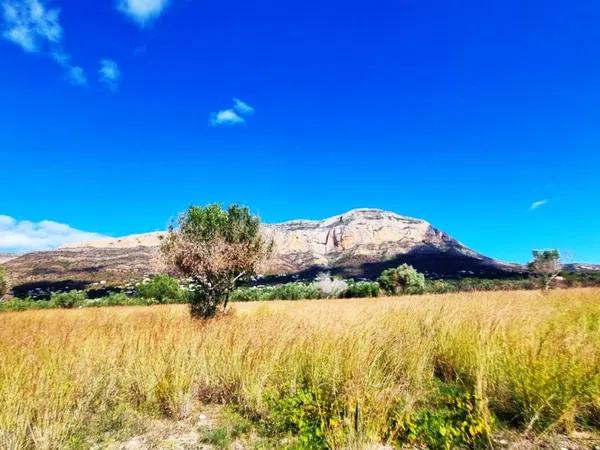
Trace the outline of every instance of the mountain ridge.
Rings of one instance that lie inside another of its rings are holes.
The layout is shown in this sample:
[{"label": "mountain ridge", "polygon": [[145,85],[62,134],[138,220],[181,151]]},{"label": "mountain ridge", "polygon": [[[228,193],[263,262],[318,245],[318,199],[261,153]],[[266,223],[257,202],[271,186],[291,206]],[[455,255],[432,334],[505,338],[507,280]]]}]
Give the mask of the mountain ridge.
[{"label": "mountain ridge", "polygon": [[[263,224],[261,229],[267,239],[274,242],[273,254],[260,269],[261,275],[274,279],[289,277],[309,279],[322,270],[348,277],[375,278],[383,269],[406,262],[432,278],[468,276],[492,277],[508,276],[520,270],[521,266],[500,262],[474,251],[444,232],[434,227],[427,221],[379,209],[359,208],[321,220],[292,220],[276,224]],[[72,282],[93,283],[101,280],[116,283],[129,279],[144,277],[165,270],[161,262],[159,247],[163,232],[151,232],[114,238],[67,244],[53,251],[28,253],[7,261],[5,265],[12,283],[25,286],[40,283]]]}]

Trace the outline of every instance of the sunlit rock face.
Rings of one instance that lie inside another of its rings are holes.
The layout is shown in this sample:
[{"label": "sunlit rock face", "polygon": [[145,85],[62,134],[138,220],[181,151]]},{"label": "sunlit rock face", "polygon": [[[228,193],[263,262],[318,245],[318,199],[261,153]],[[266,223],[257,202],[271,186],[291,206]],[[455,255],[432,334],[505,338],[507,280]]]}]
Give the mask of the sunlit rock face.
[{"label": "sunlit rock face", "polygon": [[445,251],[452,250],[474,257],[478,255],[447,235],[435,229],[426,221],[403,216],[391,212],[374,209],[356,209],[343,214],[319,221],[298,220],[264,227],[265,236],[274,241],[274,253],[268,265],[268,272],[285,272],[305,270],[313,266],[335,267],[339,264],[346,265],[354,260],[362,262],[367,261],[384,261],[412,251],[419,251],[424,245],[431,249],[435,248]]}]

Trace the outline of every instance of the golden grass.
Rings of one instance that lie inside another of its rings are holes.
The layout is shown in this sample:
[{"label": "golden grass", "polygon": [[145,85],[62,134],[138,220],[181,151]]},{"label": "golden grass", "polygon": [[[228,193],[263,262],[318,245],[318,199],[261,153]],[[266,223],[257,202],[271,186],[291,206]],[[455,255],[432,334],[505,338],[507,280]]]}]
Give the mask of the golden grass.
[{"label": "golden grass", "polygon": [[271,390],[286,390],[300,385],[324,388],[352,412],[360,404],[360,426],[341,419],[342,440],[329,439],[333,446],[359,446],[366,442],[380,442],[386,438],[390,414],[399,409],[409,412],[428,396],[439,380],[461,386],[478,397],[478,411],[485,417],[497,416],[502,424],[538,430],[600,429],[600,289],[574,289],[548,292],[495,292],[352,300],[295,301],[233,304],[234,314],[206,323],[190,320],[186,306],[124,307],[72,310],[47,310],[0,314],[0,449],[50,449],[81,445],[78,436],[95,432],[99,417],[124,408],[150,414],[162,414],[179,419],[188,415],[198,401],[231,403],[257,417],[269,414],[265,395]]}]

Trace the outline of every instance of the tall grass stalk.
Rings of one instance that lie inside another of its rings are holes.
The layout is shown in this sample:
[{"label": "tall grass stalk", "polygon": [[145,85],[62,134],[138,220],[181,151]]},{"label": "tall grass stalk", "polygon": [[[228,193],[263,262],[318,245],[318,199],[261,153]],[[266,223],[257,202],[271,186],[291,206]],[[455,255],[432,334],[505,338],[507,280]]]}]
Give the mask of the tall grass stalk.
[{"label": "tall grass stalk", "polygon": [[302,390],[313,394],[318,409],[333,405],[323,425],[326,443],[333,448],[354,447],[396,439],[389,420],[420,410],[442,385],[458,386],[476,399],[477,415],[491,426],[504,426],[536,432],[600,428],[600,289],[579,289],[542,293],[532,291],[471,293],[376,299],[251,303],[235,304],[231,315],[207,322],[191,320],[184,305],[27,311],[0,314],[0,447],[10,449],[63,449],[78,436],[95,434],[98,417],[125,408],[144,414],[185,418],[199,402],[229,403],[252,418],[267,423],[274,416],[272,399],[295,395]]}]

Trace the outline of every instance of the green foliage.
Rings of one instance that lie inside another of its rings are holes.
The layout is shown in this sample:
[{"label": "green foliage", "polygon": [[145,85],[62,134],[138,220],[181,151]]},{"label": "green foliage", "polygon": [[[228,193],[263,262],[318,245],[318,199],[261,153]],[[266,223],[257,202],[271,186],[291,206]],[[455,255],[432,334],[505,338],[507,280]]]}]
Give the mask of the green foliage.
[{"label": "green foliage", "polygon": [[300,283],[289,283],[281,285],[275,287],[273,292],[274,298],[284,300],[316,299],[320,298],[321,294],[317,286],[311,283],[310,284]]},{"label": "green foliage", "polygon": [[6,279],[5,270],[1,265],[0,267],[0,299],[7,293],[8,289],[8,283]]},{"label": "green foliage", "polygon": [[600,286],[600,271],[584,271],[582,272],[561,272],[560,275],[564,280],[565,285],[568,287],[585,287]]},{"label": "green foliage", "polygon": [[227,427],[223,426],[224,427],[212,428],[206,428],[201,430],[201,435],[199,441],[204,444],[208,444],[219,450],[225,450],[229,449],[233,441],[230,435]]},{"label": "green foliage", "polygon": [[358,281],[360,282],[350,281],[346,290],[343,297],[350,298],[379,297],[380,286],[378,282]]},{"label": "green foliage", "polygon": [[407,444],[434,450],[449,450],[458,448],[469,449],[488,448],[491,431],[490,420],[478,412],[475,397],[467,392],[461,392],[456,389],[446,389],[446,391],[438,394],[429,405],[409,414],[403,413],[392,416],[390,427],[393,432],[393,437],[400,445]]},{"label": "green foliage", "polygon": [[[314,283],[293,282],[272,286],[246,287],[244,286],[236,288],[229,296],[230,301],[260,301],[283,300],[317,299],[327,297],[320,289],[318,284]],[[346,289],[338,293],[337,298],[346,298],[377,297],[379,294],[379,283],[363,281],[357,282],[349,279]]]},{"label": "green foliage", "polygon": [[326,438],[327,434],[335,434],[334,430],[340,426],[341,410],[338,399],[319,388],[304,387],[290,391],[268,394],[266,399],[269,410],[269,416],[265,424],[267,434],[289,434],[297,436],[298,448],[305,449],[324,449],[331,448]]},{"label": "green foliage", "polygon": [[533,260],[528,264],[528,268],[533,276],[539,281],[540,285],[543,289],[549,289],[552,282],[560,272],[562,267],[560,260],[560,255],[558,250],[552,249],[554,250],[533,250],[532,252]]},{"label": "green foliage", "polygon": [[29,310],[38,309],[55,308],[56,306],[53,302],[49,301],[44,301],[34,300],[30,298],[22,299],[13,298],[13,299],[5,301],[0,301],[0,312],[8,312]]},{"label": "green foliage", "polygon": [[59,308],[75,308],[82,305],[87,298],[85,292],[81,291],[77,291],[72,291],[57,293],[53,293],[49,301]]},{"label": "green foliage", "polygon": [[420,294],[424,292],[425,286],[425,279],[424,275],[419,273],[411,266],[407,264],[402,264],[401,266],[384,270],[377,281],[383,290],[390,295],[405,294]]},{"label": "green foliage", "polygon": [[153,298],[129,297],[123,293],[112,293],[107,296],[95,299],[88,299],[80,306],[85,307],[95,307],[118,306],[148,306],[157,304],[159,302]]},{"label": "green foliage", "polygon": [[182,299],[185,295],[180,287],[177,279],[167,274],[160,274],[153,277],[148,281],[140,283],[137,287],[137,291],[140,297],[147,299],[155,299],[160,303],[175,302]]},{"label": "green foliage", "polygon": [[252,430],[252,424],[249,420],[231,409],[226,409],[223,414],[219,419],[219,426],[215,428],[211,427],[201,428],[200,442],[211,445],[219,449],[229,449],[234,441]]},{"label": "green foliage", "polygon": [[202,244],[213,239],[222,238],[228,243],[242,243],[244,244],[254,242],[259,232],[260,220],[256,217],[251,215],[248,208],[235,204],[231,205],[225,210],[218,204],[211,204],[204,207],[192,206],[181,216],[179,223],[181,233],[186,236],[189,240]]},{"label": "green foliage", "polygon": [[315,299],[321,298],[321,294],[318,288],[312,283],[293,282],[274,286],[250,287],[241,287],[237,288],[230,294],[229,299],[232,301],[257,301],[286,300]]},{"label": "green foliage", "polygon": [[430,294],[440,294],[458,292],[492,291],[507,290],[515,290],[520,289],[527,290],[536,288],[536,284],[529,279],[490,279],[472,278],[468,277],[466,278],[443,280],[426,280],[424,292]]},{"label": "green foliage", "polygon": [[270,250],[270,245],[263,240],[260,231],[260,220],[251,214],[247,208],[232,204],[226,210],[216,203],[205,207],[191,206],[179,219],[177,228],[171,227],[163,243],[162,250],[171,266],[186,277],[191,277],[199,288],[191,297],[190,310],[193,317],[206,318],[214,316],[221,305],[226,308],[229,294],[239,282],[254,275],[259,262]]}]

